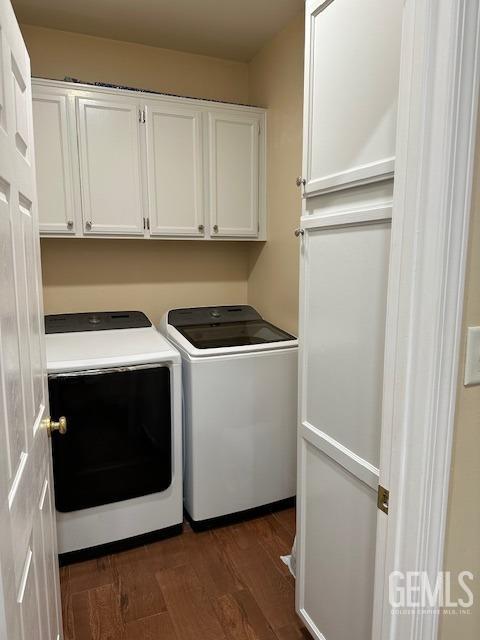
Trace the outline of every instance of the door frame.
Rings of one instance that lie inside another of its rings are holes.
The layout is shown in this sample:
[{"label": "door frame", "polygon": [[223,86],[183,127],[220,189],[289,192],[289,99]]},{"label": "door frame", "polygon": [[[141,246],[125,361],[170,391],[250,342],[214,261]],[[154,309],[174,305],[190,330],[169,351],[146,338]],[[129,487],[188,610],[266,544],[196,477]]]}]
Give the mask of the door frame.
[{"label": "door frame", "polygon": [[404,10],[394,195],[386,336],[383,423],[380,484],[390,490],[390,511],[388,516],[379,511],[373,634],[373,640],[434,640],[438,635],[439,615],[423,613],[421,609],[409,615],[392,615],[388,597],[388,580],[391,571],[426,571],[432,584],[443,567],[452,447],[458,379],[465,277],[479,97],[480,47],[480,6],[470,0],[404,0]]}]

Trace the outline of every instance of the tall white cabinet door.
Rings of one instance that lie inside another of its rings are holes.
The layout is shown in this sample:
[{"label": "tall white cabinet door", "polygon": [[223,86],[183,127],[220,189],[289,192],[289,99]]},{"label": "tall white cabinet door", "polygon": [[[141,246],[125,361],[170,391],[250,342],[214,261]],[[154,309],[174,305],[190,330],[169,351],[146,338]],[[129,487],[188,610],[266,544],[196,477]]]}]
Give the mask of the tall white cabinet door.
[{"label": "tall white cabinet door", "polygon": [[209,185],[210,232],[213,237],[227,236],[256,237],[259,233],[259,141],[261,122],[259,117],[225,112],[211,112],[208,117]]},{"label": "tall white cabinet door", "polygon": [[61,636],[58,567],[54,515],[51,499],[51,455],[45,420],[48,415],[48,399],[43,319],[39,232],[34,157],[30,61],[9,0],[0,0],[0,192],[0,508],[0,638],[7,640],[58,640]]},{"label": "tall white cabinet door", "polygon": [[297,610],[315,638],[331,640],[371,640],[372,627],[380,445],[382,422],[382,391],[387,285],[390,237],[390,209],[357,212],[349,216],[344,213],[304,221],[301,258],[301,280],[300,418],[298,447],[298,513]]},{"label": "tall white cabinet door", "polygon": [[204,236],[203,172],[202,143],[202,115],[200,111],[186,107],[179,107],[170,103],[161,104],[149,103],[146,109],[147,155],[149,218],[150,235],[172,236]]},{"label": "tall white cabinet door", "polygon": [[35,158],[37,178],[37,188],[39,208],[40,232],[46,234],[50,233],[75,234],[75,219],[72,164],[71,135],[72,131],[69,125],[67,94],[33,89],[33,115],[35,146]]},{"label": "tall white cabinet door", "polygon": [[303,166],[306,196],[393,176],[394,167],[396,122],[403,0],[306,0],[305,82],[304,113],[304,153]]},{"label": "tall white cabinet door", "polygon": [[84,230],[85,235],[97,234],[144,235],[140,151],[139,116],[138,104],[129,98],[121,98],[108,100],[77,97],[77,108],[81,180],[81,190]]}]

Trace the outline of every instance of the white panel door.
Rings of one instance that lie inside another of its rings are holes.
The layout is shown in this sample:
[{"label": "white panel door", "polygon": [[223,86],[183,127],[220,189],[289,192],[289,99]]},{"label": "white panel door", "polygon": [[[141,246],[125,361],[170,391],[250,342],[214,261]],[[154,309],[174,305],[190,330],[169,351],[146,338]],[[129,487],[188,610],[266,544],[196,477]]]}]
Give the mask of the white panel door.
[{"label": "white panel door", "polygon": [[301,289],[300,418],[298,452],[298,540],[297,609],[315,638],[330,640],[371,640],[373,605],[380,444],[386,304],[390,235],[390,208],[380,208],[304,219],[301,258]]},{"label": "white panel door", "polygon": [[306,0],[305,82],[304,111],[304,154],[303,165],[306,195],[323,192],[347,185],[359,184],[391,176],[394,168],[396,122],[403,0]]},{"label": "white panel door", "polygon": [[[35,145],[35,157],[40,227],[42,233],[58,233],[75,234],[75,220],[73,182],[71,127],[69,122],[68,99],[66,92],[45,91],[41,88],[33,88],[33,114]],[[77,153],[76,144],[73,150]]]},{"label": "white panel door", "polygon": [[259,117],[226,112],[210,112],[208,117],[209,133],[208,137],[209,159],[209,201],[211,232],[212,237],[228,236],[255,237],[259,234],[259,141],[261,123]]},{"label": "white panel door", "polygon": [[93,98],[77,97],[77,106],[82,206],[85,235],[98,234],[144,235],[144,231],[141,174],[139,122],[138,103],[127,97],[112,98],[107,100]]},{"label": "white panel door", "polygon": [[62,637],[60,621],[58,573],[56,542],[52,496],[50,448],[44,421],[48,408],[45,361],[38,218],[34,163],[32,106],[29,59],[9,0],[0,0],[0,35],[1,43],[0,78],[0,600],[0,637],[10,640],[56,640]]},{"label": "white panel door", "polygon": [[173,236],[204,236],[204,228],[202,118],[201,111],[186,107],[181,107],[168,103],[147,103],[146,113],[147,157],[149,220],[150,235]]}]

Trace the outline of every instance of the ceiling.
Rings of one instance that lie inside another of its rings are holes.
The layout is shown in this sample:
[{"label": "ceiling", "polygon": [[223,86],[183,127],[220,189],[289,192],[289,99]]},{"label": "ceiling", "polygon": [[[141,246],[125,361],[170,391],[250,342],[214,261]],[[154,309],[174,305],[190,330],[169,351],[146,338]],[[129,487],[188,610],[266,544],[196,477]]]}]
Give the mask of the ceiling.
[{"label": "ceiling", "polygon": [[249,61],[261,47],[303,9],[304,0],[11,0],[19,22],[108,38],[242,61]]}]

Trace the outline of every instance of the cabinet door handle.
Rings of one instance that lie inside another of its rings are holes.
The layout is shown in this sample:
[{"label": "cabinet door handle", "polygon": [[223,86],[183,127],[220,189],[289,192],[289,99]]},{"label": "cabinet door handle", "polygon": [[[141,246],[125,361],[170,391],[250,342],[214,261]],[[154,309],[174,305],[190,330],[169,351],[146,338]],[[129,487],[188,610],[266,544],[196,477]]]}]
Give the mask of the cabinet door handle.
[{"label": "cabinet door handle", "polygon": [[218,231],[219,229],[217,224],[216,223],[213,227],[213,231],[214,233],[218,233]]},{"label": "cabinet door handle", "polygon": [[198,231],[201,233],[205,232],[204,231],[204,226],[205,225],[202,224],[198,225]]},{"label": "cabinet door handle", "polygon": [[294,232],[295,237],[297,237],[297,238],[304,235],[305,232],[304,229],[300,228],[296,228]]},{"label": "cabinet door handle", "polygon": [[74,225],[74,224],[72,220],[68,220],[67,223],[67,228],[68,230],[72,230]]},{"label": "cabinet door handle", "polygon": [[298,187],[305,186],[306,182],[306,179],[300,176],[296,178],[296,186]]},{"label": "cabinet door handle", "polygon": [[86,221],[85,226],[86,230],[89,231],[92,229],[92,222],[90,221]]},{"label": "cabinet door handle", "polygon": [[300,176],[296,178],[296,186],[300,188],[301,188],[301,192],[302,198],[305,197],[305,191],[306,179]]}]

